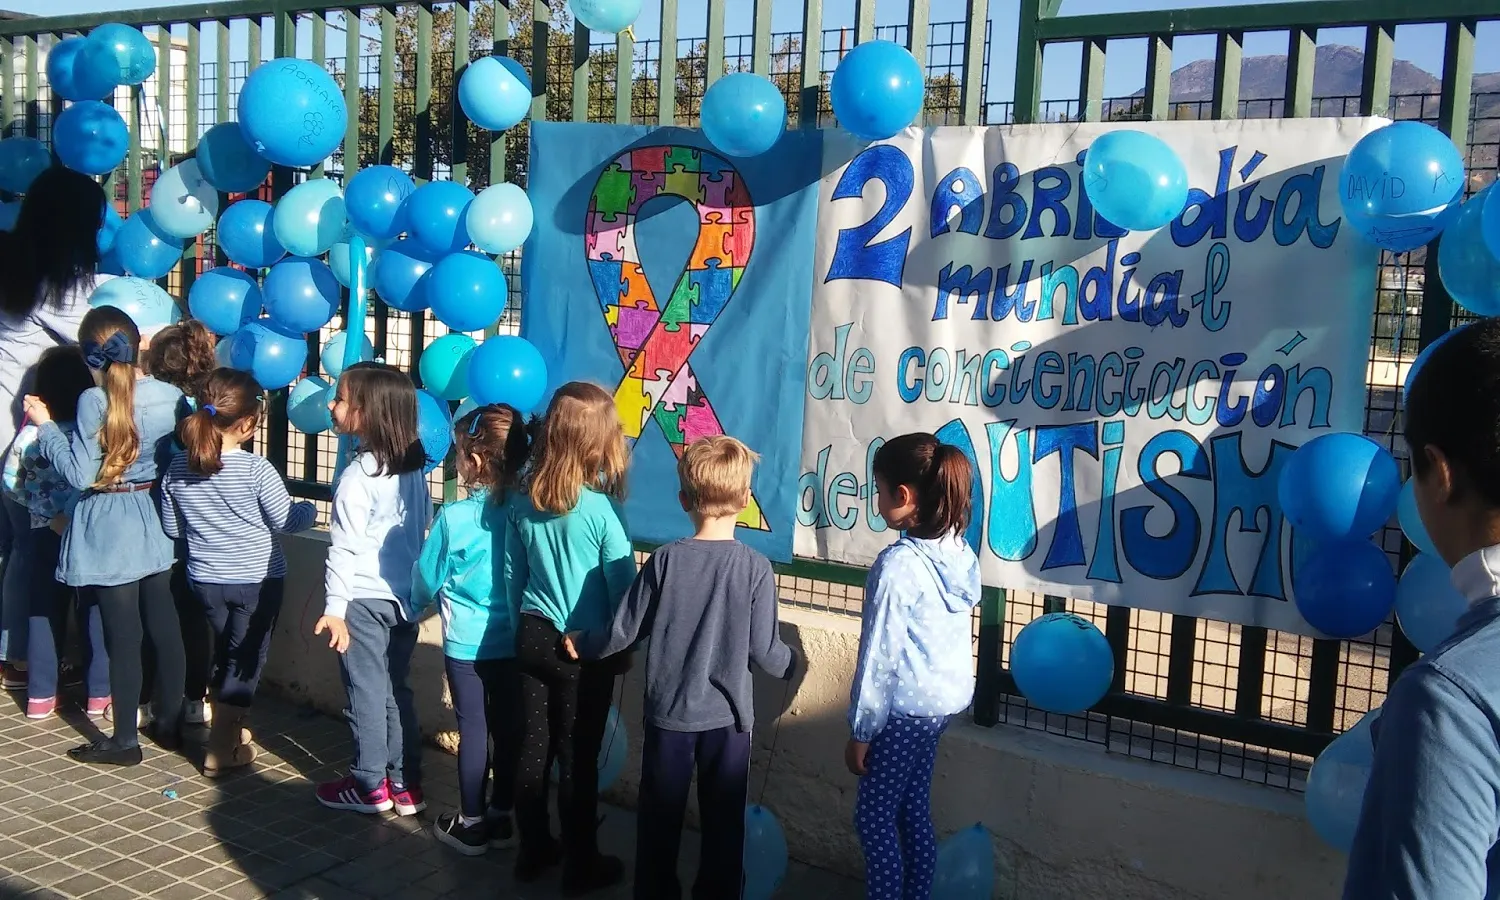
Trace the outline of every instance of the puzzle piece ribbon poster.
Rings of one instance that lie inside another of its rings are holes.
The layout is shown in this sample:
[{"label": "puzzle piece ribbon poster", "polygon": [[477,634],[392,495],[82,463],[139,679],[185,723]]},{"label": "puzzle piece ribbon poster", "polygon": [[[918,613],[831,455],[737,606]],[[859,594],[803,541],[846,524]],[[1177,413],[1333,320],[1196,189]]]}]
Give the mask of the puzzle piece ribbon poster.
[{"label": "puzzle piece ribbon poster", "polygon": [[885,438],[912,431],[932,431],[972,456],[975,515],[967,537],[980,556],[985,584],[1310,633],[1290,599],[1295,542],[1277,500],[1277,477],[1293,449],[1322,432],[1363,430],[1378,252],[1342,224],[1337,194],[1340,160],[1380,119],[1131,123],[1167,141],[1187,166],[1192,190],[1186,211],[1169,226],[1150,233],[1121,232],[1095,214],[1081,190],[1081,154],[1107,126],[1088,124],[910,129],[890,140],[867,145],[840,131],[789,131],[772,151],[747,160],[716,153],[696,130],[534,122],[529,186],[538,222],[524,254],[523,332],[548,359],[551,387],[582,378],[610,388],[634,451],[625,522],[636,540],[665,541],[691,533],[677,499],[675,461],[685,445],[706,434],[733,433],[763,456],[737,534],[774,559],[809,558],[864,565],[895,537],[878,515],[869,463]]}]

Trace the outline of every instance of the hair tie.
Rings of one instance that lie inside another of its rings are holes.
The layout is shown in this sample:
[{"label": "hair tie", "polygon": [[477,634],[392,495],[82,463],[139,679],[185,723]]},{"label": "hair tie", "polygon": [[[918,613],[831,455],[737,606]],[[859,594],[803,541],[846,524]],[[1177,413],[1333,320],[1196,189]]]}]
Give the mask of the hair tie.
[{"label": "hair tie", "polygon": [[213,404],[205,404],[201,409],[211,417],[217,416],[218,411]]},{"label": "hair tie", "polygon": [[467,430],[468,436],[472,438],[478,436],[482,415],[476,411],[470,425]]},{"label": "hair tie", "polygon": [[86,342],[82,344],[86,364],[93,370],[103,370],[111,363],[129,364],[135,362],[135,353],[124,333],[117,331],[102,343]]}]

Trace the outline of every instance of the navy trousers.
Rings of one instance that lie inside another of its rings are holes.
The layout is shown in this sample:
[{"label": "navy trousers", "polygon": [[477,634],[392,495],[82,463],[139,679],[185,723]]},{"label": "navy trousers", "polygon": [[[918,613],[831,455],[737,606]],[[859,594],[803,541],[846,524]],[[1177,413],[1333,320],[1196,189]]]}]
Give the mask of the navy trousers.
[{"label": "navy trousers", "polygon": [[731,727],[702,732],[674,732],[645,725],[642,776],[638,801],[638,828],[634,898],[638,900],[681,900],[677,869],[685,809],[696,766],[702,835],[699,870],[692,892],[693,900],[737,900],[741,897],[746,804],[748,790],[751,735]]}]

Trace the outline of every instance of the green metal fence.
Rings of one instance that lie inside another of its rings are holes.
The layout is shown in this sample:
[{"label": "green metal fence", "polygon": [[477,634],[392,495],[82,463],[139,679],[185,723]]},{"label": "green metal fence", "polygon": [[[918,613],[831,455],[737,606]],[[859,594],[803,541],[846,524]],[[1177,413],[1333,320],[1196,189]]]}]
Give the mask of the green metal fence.
[{"label": "green metal fence", "polygon": [[[454,101],[454,84],[469,60],[492,52],[514,55],[534,76],[533,118],[693,126],[706,87],[726,72],[748,70],[767,75],[783,90],[795,125],[834,126],[828,80],[843,52],[874,36],[904,43],[927,69],[926,124],[1352,115],[1423,119],[1441,128],[1468,151],[1471,191],[1493,180],[1500,148],[1500,93],[1474,88],[1475,30],[1480,20],[1500,19],[1496,3],[1462,0],[1339,0],[1059,17],[1060,0],[1021,0],[1019,18],[992,21],[988,0],[963,0],[961,19],[933,22],[927,0],[910,0],[905,24],[875,26],[875,0],[856,0],[853,22],[826,21],[821,0],[803,0],[800,31],[773,32],[770,0],[753,0],[750,34],[725,34],[727,0],[661,0],[657,35],[598,35],[573,25],[562,0],[528,0],[418,4],[388,0],[353,5],[240,0],[202,5],[118,11],[107,18],[140,26],[157,41],[160,76],[115,98],[130,127],[132,153],[110,180],[122,211],[146,202],[157,166],[190,153],[203,130],[234,117],[238,88],[251,70],[269,57],[295,55],[324,64],[342,84],[351,116],[342,146],[327,163],[304,173],[277,166],[262,194],[272,200],[304,177],[343,177],[382,161],[407,167],[417,179],[452,178],[475,186],[527,177],[527,126],[497,136],[472,127]],[[1118,752],[1299,790],[1312,755],[1384,696],[1387,684],[1417,654],[1391,624],[1362,641],[1325,641],[1171,615],[991,589],[974,626],[979,685],[973,715],[980,724],[1009,722],[1101,743]],[[1031,709],[1017,696],[1004,664],[1013,634],[1038,614],[1064,607],[1099,622],[1116,653],[1116,674],[1111,694],[1086,717],[1061,717]],[[1371,344],[1371,370],[1400,372],[1417,351],[1452,326],[1455,310],[1435,273],[1435,253],[1384,255]],[[0,22],[0,130],[46,138],[59,103],[44,84],[45,53],[57,40],[97,25],[101,17],[66,17]],[[264,452],[284,469],[298,494],[326,502],[333,468],[332,442],[291,431],[279,399],[260,436]],[[864,572],[813,561],[781,567],[781,589],[788,603],[858,615]],[[1391,94],[1396,28],[1431,22],[1446,32],[1439,89],[1416,94]],[[1358,94],[1316,97],[1312,84],[1319,30],[1359,28],[1365,56]],[[378,356],[415,372],[422,347],[447,329],[428,316],[402,313],[376,304],[368,330]],[[1245,34],[1285,35],[1286,77],[1280,96],[1241,98],[1240,79]],[[1173,41],[1206,37],[1215,44],[1211,97],[1184,99],[1171,95]],[[1404,460],[1397,378],[1371,378],[1365,430]],[[1129,97],[1104,97],[1106,54],[1124,42],[1145,43],[1144,91]],[[1076,97],[1042,102],[1043,53],[1079,59]],[[989,97],[995,32],[1018,34],[1013,97]],[[209,233],[164,283],[182,296],[203,268],[224,264]],[[512,305],[491,331],[514,331],[522,301],[515,255],[504,262],[512,280]],[[309,341],[308,371],[315,374],[319,341],[343,328],[341,316]],[[1386,529],[1383,546],[1403,563],[1409,551],[1396,529]],[[433,478],[434,498],[452,496],[453,483],[441,472]]]}]

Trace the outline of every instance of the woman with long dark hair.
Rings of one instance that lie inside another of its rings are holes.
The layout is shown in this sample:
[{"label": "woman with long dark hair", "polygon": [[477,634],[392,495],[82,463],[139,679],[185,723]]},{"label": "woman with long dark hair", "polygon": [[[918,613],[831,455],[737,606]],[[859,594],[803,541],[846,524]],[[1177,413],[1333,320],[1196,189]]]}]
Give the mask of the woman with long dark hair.
[{"label": "woman with long dark hair", "polygon": [[[99,274],[98,233],[103,222],[106,194],[95,178],[56,165],[38,176],[25,194],[14,230],[0,233],[0,451],[10,449],[24,417],[20,398],[33,391],[34,368],[44,352],[54,346],[78,343],[78,330],[94,288],[109,276]],[[0,499],[0,564],[5,570],[0,587],[0,661],[4,664],[3,688],[24,691],[28,608],[26,567],[29,521],[25,508],[7,497]]]}]

